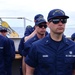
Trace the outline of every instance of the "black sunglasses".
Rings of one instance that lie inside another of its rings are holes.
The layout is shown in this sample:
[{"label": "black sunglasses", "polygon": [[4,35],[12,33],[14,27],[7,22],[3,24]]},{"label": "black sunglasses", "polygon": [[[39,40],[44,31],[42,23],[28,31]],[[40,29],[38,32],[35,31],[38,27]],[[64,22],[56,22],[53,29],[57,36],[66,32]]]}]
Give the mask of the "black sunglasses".
[{"label": "black sunglasses", "polygon": [[7,30],[0,30],[0,32],[7,32]]},{"label": "black sunglasses", "polygon": [[47,25],[39,25],[41,24],[37,25],[40,27],[38,28],[43,28],[41,27],[47,28]]},{"label": "black sunglasses", "polygon": [[67,23],[67,19],[61,18],[56,18],[52,19],[48,22],[54,22],[52,23],[57,24],[61,21],[62,25],[63,24]]}]

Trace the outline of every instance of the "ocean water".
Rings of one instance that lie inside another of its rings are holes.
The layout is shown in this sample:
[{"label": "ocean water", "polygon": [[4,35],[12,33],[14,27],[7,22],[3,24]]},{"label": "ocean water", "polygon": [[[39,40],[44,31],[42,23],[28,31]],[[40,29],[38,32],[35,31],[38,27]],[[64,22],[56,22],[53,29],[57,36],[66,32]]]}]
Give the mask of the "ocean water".
[{"label": "ocean water", "polygon": [[71,37],[72,34],[75,33],[75,28],[66,28],[64,33],[66,36],[67,37]]},{"label": "ocean water", "polygon": [[[18,33],[20,38],[24,36],[25,28],[23,27],[12,27],[12,29],[13,29]],[[66,36],[67,37],[71,37],[71,35],[75,32],[75,28],[66,28],[64,33]],[[49,29],[46,30],[49,32]]]},{"label": "ocean water", "polygon": [[21,38],[24,36],[25,28],[23,27],[12,27],[13,30],[18,33],[20,39]]}]

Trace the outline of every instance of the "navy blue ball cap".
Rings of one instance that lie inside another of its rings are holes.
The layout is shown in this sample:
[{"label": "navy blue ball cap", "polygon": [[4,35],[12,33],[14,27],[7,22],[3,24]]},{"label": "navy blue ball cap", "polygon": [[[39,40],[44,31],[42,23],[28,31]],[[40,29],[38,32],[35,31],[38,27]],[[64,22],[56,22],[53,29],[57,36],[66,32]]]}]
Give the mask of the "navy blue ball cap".
[{"label": "navy blue ball cap", "polygon": [[34,22],[35,21],[40,17],[43,18],[45,17],[41,14],[37,14],[34,18]]},{"label": "navy blue ball cap", "polygon": [[35,25],[39,25],[41,23],[46,23],[46,20],[43,18],[39,18],[35,21]]},{"label": "navy blue ball cap", "polygon": [[75,34],[74,32],[71,36],[71,40],[73,40],[74,42],[75,38]]},{"label": "navy blue ball cap", "polygon": [[41,14],[37,14],[34,18],[35,21],[35,25],[39,25],[41,23],[45,22],[46,24],[46,20],[45,20],[43,15]]},{"label": "navy blue ball cap", "polygon": [[60,9],[54,9],[50,11],[47,18],[48,21],[52,19],[52,18],[61,17],[66,18],[66,19],[70,17],[64,14],[66,13],[62,10]]},{"label": "navy blue ball cap", "polygon": [[9,30],[5,27],[0,26],[0,32],[4,32],[2,31],[6,32]]}]

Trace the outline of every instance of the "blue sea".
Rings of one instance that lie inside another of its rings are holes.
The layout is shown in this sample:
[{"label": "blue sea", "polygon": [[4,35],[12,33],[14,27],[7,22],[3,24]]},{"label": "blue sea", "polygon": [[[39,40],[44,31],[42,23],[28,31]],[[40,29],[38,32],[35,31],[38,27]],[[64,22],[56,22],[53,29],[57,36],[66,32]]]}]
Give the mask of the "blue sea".
[{"label": "blue sea", "polygon": [[[12,27],[12,29],[13,29],[18,33],[20,38],[24,36],[25,28],[23,27]],[[64,33],[66,36],[67,37],[71,37],[71,35],[75,32],[75,28],[66,28]],[[46,30],[49,31],[49,29]]]},{"label": "blue sea", "polygon": [[21,38],[24,36],[25,28],[23,27],[12,27],[13,30],[18,33],[20,39]]}]

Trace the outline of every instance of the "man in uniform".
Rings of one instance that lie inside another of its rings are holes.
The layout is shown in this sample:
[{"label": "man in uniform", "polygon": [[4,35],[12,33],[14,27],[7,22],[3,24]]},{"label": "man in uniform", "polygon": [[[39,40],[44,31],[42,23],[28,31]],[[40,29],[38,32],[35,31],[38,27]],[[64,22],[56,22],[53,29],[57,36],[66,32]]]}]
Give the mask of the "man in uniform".
[{"label": "man in uniform", "polygon": [[[33,42],[43,38],[46,36],[46,27],[47,29],[46,21],[43,16],[44,15],[41,15],[36,19],[35,24],[35,28],[36,34],[33,36],[35,37],[33,37],[27,41],[25,42],[24,47],[23,56],[24,56],[23,60],[24,66],[23,66],[25,69],[26,65],[25,67],[25,61],[24,61],[26,56],[27,56],[29,52],[29,48],[30,49]],[[22,70],[25,71],[26,70],[24,69]],[[25,75],[25,72],[24,73],[24,75]]]},{"label": "man in uniform", "polygon": [[[24,34],[25,36],[24,40],[25,38],[25,42],[29,39],[33,37],[34,35],[35,37],[36,32],[35,28],[35,24],[33,27],[29,25],[29,26],[26,27],[26,30]],[[41,16],[44,18],[45,17],[41,14],[37,14],[34,18],[34,23],[35,23],[37,19]],[[48,34],[47,30],[46,33],[47,34]]]},{"label": "man in uniform", "polygon": [[[11,54],[10,58],[11,58],[9,62],[6,64],[9,64],[9,68],[10,67],[8,71],[9,71],[8,74],[8,75],[12,75],[12,63],[15,58],[15,48],[14,41],[11,39],[7,37],[8,29],[4,27],[1,26],[0,29],[0,35],[4,36],[7,40],[9,44],[10,52],[8,49],[7,51],[9,51],[8,53],[11,52],[10,54]],[[9,58],[8,57],[8,59],[9,59]]]},{"label": "man in uniform", "polygon": [[27,57],[26,58],[25,63],[26,61],[26,75],[75,75],[75,43],[72,41],[68,39],[63,35],[65,28],[65,24],[67,23],[67,19],[69,18],[66,14],[65,16],[65,12],[63,10],[59,9],[54,9],[50,11],[47,18],[48,22],[47,24],[50,29],[50,34],[48,35],[44,38],[40,40],[33,43],[31,47],[30,51]]},{"label": "man in uniform", "polygon": [[10,68],[11,68],[9,63],[10,63],[11,58],[11,54],[10,45],[8,42],[7,38],[3,37],[5,36],[0,35],[0,75],[11,75],[10,72]]}]

